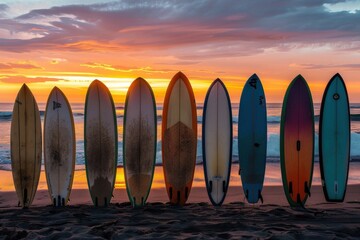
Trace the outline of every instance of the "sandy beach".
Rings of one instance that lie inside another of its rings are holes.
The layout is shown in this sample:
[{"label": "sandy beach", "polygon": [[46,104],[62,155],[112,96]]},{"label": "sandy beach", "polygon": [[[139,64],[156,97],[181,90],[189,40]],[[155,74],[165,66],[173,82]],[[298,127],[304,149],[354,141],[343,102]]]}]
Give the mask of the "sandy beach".
[{"label": "sandy beach", "polygon": [[[222,238],[226,239],[243,237],[250,238],[281,239],[296,239],[319,238],[324,239],[345,238],[356,239],[360,237],[360,184],[348,184],[347,194],[344,203],[327,203],[324,198],[321,186],[316,184],[312,188],[312,195],[306,203],[306,209],[291,209],[287,202],[281,186],[266,185],[263,191],[264,203],[253,205],[246,203],[239,181],[231,184],[224,205],[220,207],[213,207],[208,199],[205,187],[199,178],[194,184],[187,204],[183,207],[169,206],[167,194],[161,179],[155,182],[148,199],[148,204],[143,208],[133,209],[130,204],[124,187],[120,180],[117,184],[111,206],[104,208],[94,208],[89,193],[81,179],[85,171],[76,171],[74,188],[71,193],[69,205],[64,208],[53,208],[42,175],[39,188],[32,205],[28,210],[17,207],[16,193],[12,190],[6,191],[0,191],[0,239],[39,238],[74,239],[85,238],[100,239],[149,238],[212,239]],[[161,175],[162,167],[157,167],[155,174]],[[9,171],[1,171],[2,175],[10,173]],[[202,168],[197,167],[197,173]]]}]

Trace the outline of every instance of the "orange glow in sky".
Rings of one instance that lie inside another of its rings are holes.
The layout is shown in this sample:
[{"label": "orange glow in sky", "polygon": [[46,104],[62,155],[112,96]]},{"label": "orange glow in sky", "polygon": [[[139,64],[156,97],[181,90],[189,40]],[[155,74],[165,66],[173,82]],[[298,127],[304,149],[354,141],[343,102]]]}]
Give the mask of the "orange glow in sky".
[{"label": "orange glow in sky", "polygon": [[[230,1],[201,2],[187,1],[176,2],[172,5],[165,1],[120,1],[116,3],[94,0],[85,5],[80,1],[59,0],[54,3],[46,3],[36,0],[14,2],[9,0],[0,5],[0,102],[13,102],[22,84],[27,83],[34,94],[38,102],[46,102],[49,93],[54,86],[59,86],[71,102],[84,102],[87,88],[92,80],[99,79],[107,85],[112,93],[116,103],[124,103],[127,90],[133,80],[140,76],[146,79],[154,89],[157,103],[162,103],[169,82],[173,75],[180,71],[184,72],[192,83],[197,103],[203,103],[206,92],[212,81],[220,77],[228,88],[232,102],[239,102],[240,96],[244,83],[253,73],[257,73],[263,83],[268,102],[282,102],[287,86],[297,74],[302,74],[309,84],[315,102],[320,102],[326,84],[335,73],[339,72],[346,82],[351,102],[360,102],[360,34],[355,19],[360,15],[359,8],[347,1],[343,4],[323,4],[303,5],[291,2],[278,4],[276,11],[267,10],[255,11],[255,9],[263,9],[262,2],[254,1],[243,5]],[[202,13],[204,8],[208,8],[208,14]]]}]

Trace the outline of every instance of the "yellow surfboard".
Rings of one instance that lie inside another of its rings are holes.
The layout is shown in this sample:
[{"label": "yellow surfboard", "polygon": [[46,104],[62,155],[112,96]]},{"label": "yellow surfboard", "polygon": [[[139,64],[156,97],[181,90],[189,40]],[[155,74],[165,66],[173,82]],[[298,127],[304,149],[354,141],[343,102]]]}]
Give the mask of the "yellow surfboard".
[{"label": "yellow surfboard", "polygon": [[42,143],[41,124],[38,106],[34,97],[25,83],[21,88],[16,98],[14,105],[11,126],[11,155],[12,171],[14,183],[19,202],[19,206],[26,208],[30,206],[34,198],[37,188],[40,175],[41,165]]}]

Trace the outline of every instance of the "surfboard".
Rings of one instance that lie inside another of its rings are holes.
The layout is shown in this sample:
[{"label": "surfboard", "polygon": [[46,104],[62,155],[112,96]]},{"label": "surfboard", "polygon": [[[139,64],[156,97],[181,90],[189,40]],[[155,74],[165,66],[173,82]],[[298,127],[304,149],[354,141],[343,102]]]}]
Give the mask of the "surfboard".
[{"label": "surfboard", "polygon": [[138,206],[142,206],[145,204],[150,191],[153,178],[156,155],[157,137],[157,120],[155,98],[152,90],[148,82],[141,78],[137,78],[130,86],[126,96],[124,116],[123,147],[123,158],[127,193],[130,201],[134,207]]},{"label": "surfboard", "polygon": [[30,206],[33,200],[37,190],[40,175],[42,151],[42,139],[40,115],[37,103],[32,93],[26,84],[23,84],[19,91],[14,104],[11,125],[11,131],[10,136],[11,140],[11,162],[13,178],[16,191],[19,202],[19,206],[26,208]]},{"label": "surfboard", "polygon": [[167,192],[171,204],[185,205],[191,190],[196,161],[197,135],[197,123],[196,108],[194,94],[189,81],[183,73],[179,71],[172,79],[167,89],[164,102],[162,129],[162,152],[164,175]]},{"label": "surfboard", "polygon": [[117,123],[114,104],[111,94],[107,87],[100,80],[94,80],[90,85],[87,92],[85,106],[85,119],[84,132],[85,154],[85,162],[87,178],[90,194],[93,202],[95,206],[107,206],[110,202],[112,195],[116,176],[116,172],[118,152],[118,142]]},{"label": "surfboard", "polygon": [[64,93],[58,88],[54,86],[48,98],[45,112],[44,125],[44,161],[47,184],[51,200],[54,206],[64,206],[68,203],[69,197],[72,187],[75,164],[75,153],[76,149],[75,140],[75,133],[74,122],[71,107]]},{"label": "surfboard", "polygon": [[247,81],[244,86],[241,96],[239,108],[238,135],[238,148],[240,169],[239,172],[241,178],[243,190],[246,198],[249,203],[257,203],[260,199],[263,203],[262,191],[264,180],[266,164],[267,136],[266,100],[264,90],[261,82],[257,75],[253,74]]},{"label": "surfboard", "polygon": [[343,202],[345,196],[347,184],[350,158],[350,113],[348,96],[345,84],[340,74],[335,74],[327,85],[323,96],[320,113],[319,130],[319,155],[322,184],[325,197],[327,201],[336,202]]},{"label": "surfboard", "polygon": [[283,103],[281,119],[280,134],[280,157],[283,186],[285,194],[290,206],[295,207],[303,207],[310,193],[312,179],[314,156],[314,117],[312,97],[310,90],[304,78],[299,74],[290,84],[286,92]]},{"label": "surfboard", "polygon": [[219,207],[223,202],[225,198],[229,184],[229,180],[232,160],[232,143],[233,139],[232,128],[232,116],[230,98],[224,83],[220,79],[216,79],[209,88],[207,92],[204,104],[202,128],[202,141],[203,163],[206,186],[209,198],[212,204]]}]

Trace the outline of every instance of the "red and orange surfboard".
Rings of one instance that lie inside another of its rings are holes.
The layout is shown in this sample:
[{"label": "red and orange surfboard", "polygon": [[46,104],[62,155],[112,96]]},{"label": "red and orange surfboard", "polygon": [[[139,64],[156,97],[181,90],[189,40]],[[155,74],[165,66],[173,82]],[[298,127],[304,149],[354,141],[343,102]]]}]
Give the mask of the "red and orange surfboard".
[{"label": "red and orange surfboard", "polygon": [[165,180],[166,187],[170,202],[173,204],[184,205],[188,198],[192,185],[196,161],[197,135],[197,121],[195,100],[193,91],[189,81],[183,73],[179,72],[172,79],[169,85],[165,96],[162,123],[162,155]]}]

